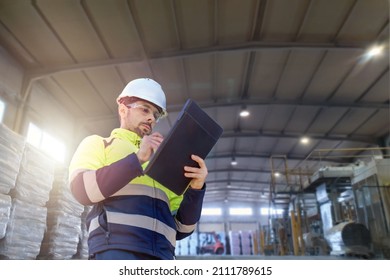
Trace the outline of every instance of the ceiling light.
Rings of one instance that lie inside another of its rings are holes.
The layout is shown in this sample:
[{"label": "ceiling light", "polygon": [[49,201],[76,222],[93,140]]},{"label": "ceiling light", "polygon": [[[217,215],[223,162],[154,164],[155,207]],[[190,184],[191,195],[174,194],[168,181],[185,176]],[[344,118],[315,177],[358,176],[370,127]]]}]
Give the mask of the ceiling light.
[{"label": "ceiling light", "polygon": [[280,173],[279,172],[275,172],[274,175],[276,177],[280,177]]},{"label": "ceiling light", "polygon": [[232,166],[234,166],[238,164],[234,157],[233,156],[231,163]]},{"label": "ceiling light", "polygon": [[369,58],[380,55],[383,51],[383,46],[374,46],[372,47],[367,51],[366,56]]},{"label": "ceiling light", "polygon": [[310,141],[311,140],[307,137],[302,137],[300,140],[301,144],[304,144],[305,145],[309,143]]},{"label": "ceiling light", "polygon": [[243,117],[247,117],[251,114],[250,113],[246,108],[246,106],[243,106],[240,112],[240,116]]}]

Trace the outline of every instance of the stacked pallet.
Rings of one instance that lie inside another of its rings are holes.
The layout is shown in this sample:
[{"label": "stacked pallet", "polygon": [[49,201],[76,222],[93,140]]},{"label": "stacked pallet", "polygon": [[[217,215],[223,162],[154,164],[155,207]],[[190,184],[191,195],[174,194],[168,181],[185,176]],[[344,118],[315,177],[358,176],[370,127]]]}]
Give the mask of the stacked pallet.
[{"label": "stacked pallet", "polygon": [[70,191],[68,183],[68,174],[66,169],[62,168],[56,170],[53,187],[50,193],[49,200],[46,204],[48,210],[47,221],[47,229],[44,236],[39,257],[41,259],[60,259],[58,260],[71,259],[77,252],[79,243],[81,239],[82,232],[81,225],[81,216],[85,208],[74,199]]},{"label": "stacked pallet", "polygon": [[196,255],[199,254],[198,249],[197,251],[198,246],[197,233],[193,233],[193,234],[181,240],[177,240],[175,250],[175,255],[180,256]]},{"label": "stacked pallet", "polygon": [[233,255],[253,255],[253,246],[252,231],[230,231],[229,234],[230,250],[230,254]]},{"label": "stacked pallet", "polygon": [[12,200],[9,193],[15,186],[16,179],[19,171],[23,150],[25,143],[23,138],[19,135],[15,133],[3,124],[0,124],[0,197],[0,239],[5,237],[8,224],[11,212]]},{"label": "stacked pallet", "polygon": [[88,248],[88,236],[89,236],[86,223],[86,219],[89,212],[91,211],[92,207],[90,206],[84,206],[84,210],[81,216],[81,234],[77,250],[77,253],[72,257],[75,259],[88,259],[89,255]]},{"label": "stacked pallet", "polygon": [[9,220],[11,209],[12,204],[11,203],[11,198],[9,195],[1,194],[0,192],[0,239],[4,238],[6,233],[7,225]]},{"label": "stacked pallet", "polygon": [[25,146],[19,172],[17,178],[15,187],[11,193],[12,197],[24,201],[40,206],[45,207],[46,203],[49,199],[49,195],[52,188],[54,177],[54,170],[55,162],[40,150],[27,143]]},{"label": "stacked pallet", "polygon": [[54,175],[54,161],[37,149],[29,144],[25,144],[20,165],[19,172],[16,178],[15,187],[9,192],[12,199],[12,204],[9,221],[7,227],[6,233],[0,244],[1,257],[7,259],[34,259],[38,256],[46,227],[47,209],[45,205],[48,200],[50,191],[52,187]]},{"label": "stacked pallet", "polygon": [[16,179],[18,175],[19,170],[25,144],[24,139],[19,135],[15,133],[7,127],[0,123],[0,155],[1,153],[0,162],[0,194],[8,194],[15,186]]},{"label": "stacked pallet", "polygon": [[46,221],[47,209],[28,202],[17,199],[13,199],[12,202],[11,212],[5,236],[0,243],[0,250],[1,258],[6,259],[18,259],[27,260],[36,259],[39,252],[46,225]]},{"label": "stacked pallet", "polygon": [[252,236],[252,232],[250,231],[240,231],[241,240],[242,254],[243,255],[253,255],[253,247]]},{"label": "stacked pallet", "polygon": [[229,231],[230,250],[231,255],[242,255],[241,238],[240,233],[236,231]]}]

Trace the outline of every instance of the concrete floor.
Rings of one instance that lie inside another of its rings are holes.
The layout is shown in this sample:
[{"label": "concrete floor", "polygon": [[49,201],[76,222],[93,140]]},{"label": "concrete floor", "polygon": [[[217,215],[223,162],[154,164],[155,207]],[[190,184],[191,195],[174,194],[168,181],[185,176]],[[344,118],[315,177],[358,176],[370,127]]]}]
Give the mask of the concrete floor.
[{"label": "concrete floor", "polygon": [[176,259],[179,260],[355,260],[360,259],[355,257],[337,256],[328,255],[326,256],[295,256],[291,255],[281,256],[275,256],[253,255],[234,255],[236,256],[228,255],[201,255],[197,256],[177,256]]}]

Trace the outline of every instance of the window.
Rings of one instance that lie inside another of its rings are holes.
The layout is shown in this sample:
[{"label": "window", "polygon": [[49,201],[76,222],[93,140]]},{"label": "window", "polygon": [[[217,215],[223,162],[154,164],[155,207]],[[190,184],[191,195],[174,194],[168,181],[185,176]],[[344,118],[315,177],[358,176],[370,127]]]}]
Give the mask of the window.
[{"label": "window", "polygon": [[0,124],[3,120],[3,119],[5,111],[5,104],[1,99],[0,102]]},{"label": "window", "polygon": [[27,138],[27,142],[40,149],[47,153],[50,156],[56,160],[63,163],[65,158],[66,149],[64,143],[63,143],[49,134],[41,130],[39,127],[32,123],[30,123],[28,129]]},{"label": "window", "polygon": [[42,130],[35,125],[31,123],[30,122],[28,129],[27,138],[27,142],[38,148],[40,147],[42,135]]},{"label": "window", "polygon": [[220,208],[203,208],[202,211],[201,215],[204,216],[221,216],[222,214],[222,209]]},{"label": "window", "polygon": [[232,215],[244,215],[248,216],[253,215],[253,211],[252,208],[229,208],[229,214]]},{"label": "window", "polygon": [[282,215],[284,211],[283,209],[266,208],[261,208],[260,210],[260,214],[263,215],[269,215],[271,213],[273,215]]},{"label": "window", "polygon": [[54,159],[55,159],[61,162],[64,162],[65,156],[65,145],[61,142],[47,133],[43,133],[42,142],[42,147],[49,155],[53,155]]}]

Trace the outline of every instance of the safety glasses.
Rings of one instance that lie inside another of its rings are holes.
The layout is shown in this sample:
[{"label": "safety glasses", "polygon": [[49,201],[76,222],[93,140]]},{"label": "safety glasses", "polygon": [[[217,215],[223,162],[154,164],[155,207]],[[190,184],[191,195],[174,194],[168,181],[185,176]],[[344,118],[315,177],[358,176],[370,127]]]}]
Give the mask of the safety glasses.
[{"label": "safety glasses", "polygon": [[147,105],[143,104],[131,103],[133,104],[127,104],[126,107],[131,108],[135,108],[139,109],[144,116],[153,115],[154,118],[157,123],[162,117],[164,115],[156,110],[153,110],[152,108]]}]

